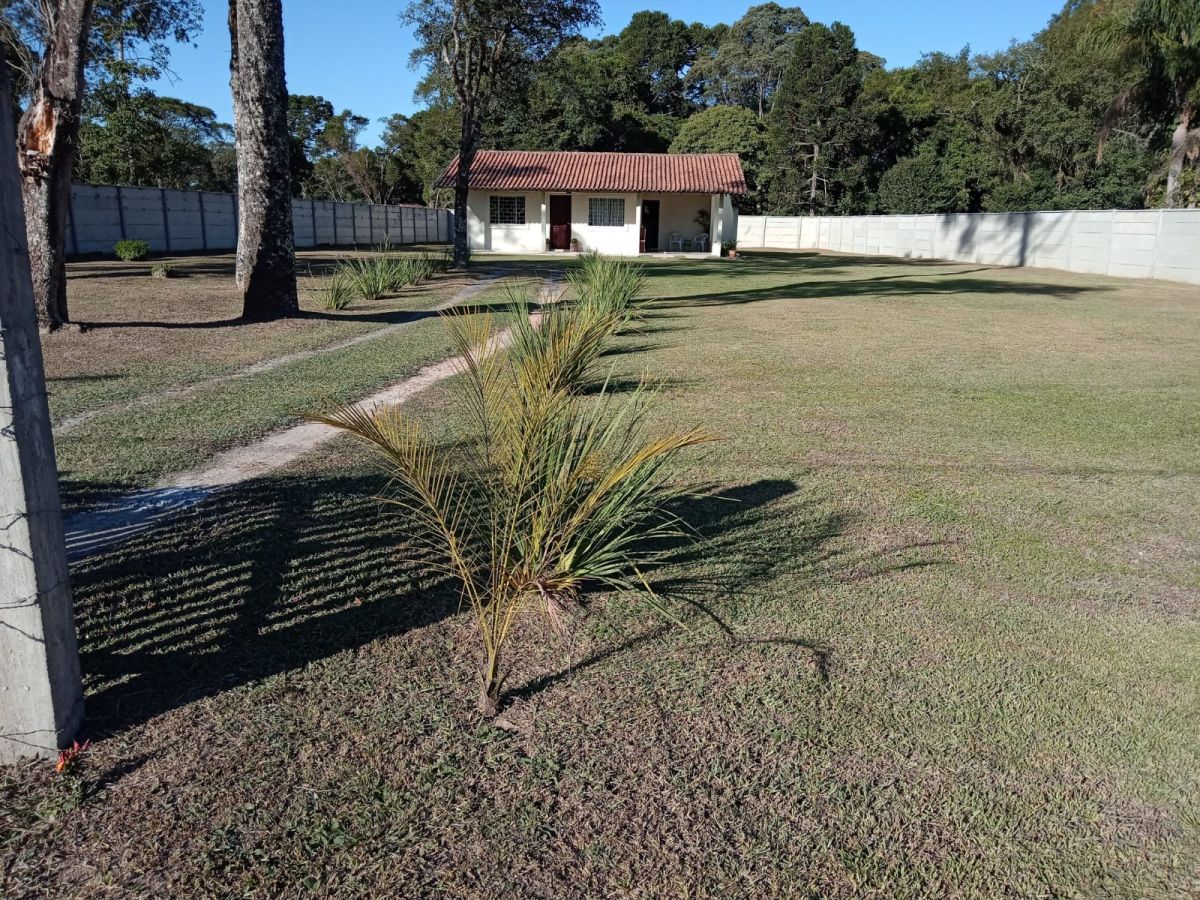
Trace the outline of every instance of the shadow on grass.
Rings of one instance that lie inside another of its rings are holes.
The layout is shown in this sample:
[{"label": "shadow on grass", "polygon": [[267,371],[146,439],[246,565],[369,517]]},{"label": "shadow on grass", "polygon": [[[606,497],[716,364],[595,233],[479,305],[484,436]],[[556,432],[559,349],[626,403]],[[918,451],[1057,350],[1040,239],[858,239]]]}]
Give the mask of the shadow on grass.
[{"label": "shadow on grass", "polygon": [[795,300],[868,296],[929,296],[963,294],[1006,294],[1014,296],[1046,296],[1062,299],[1108,289],[1102,287],[1000,280],[970,277],[971,272],[951,272],[850,280],[843,279],[798,281],[755,288],[741,288],[720,292],[708,291],[694,295],[669,297],[656,302],[656,306],[666,309],[685,307],[734,305],[781,299]]},{"label": "shadow on grass", "polygon": [[403,524],[372,499],[385,484],[381,477],[296,476],[262,479],[212,497],[166,526],[74,566],[73,578],[83,669],[87,676],[87,721],[92,734],[109,734],[137,725],[167,710],[317,661],[345,650],[438,621],[458,609],[458,595],[402,547]]},{"label": "shadow on grass", "polygon": [[[780,577],[789,576],[811,582],[861,577],[865,564],[871,577],[918,567],[942,565],[945,561],[927,556],[917,560],[895,558],[913,551],[923,552],[941,546],[941,542],[922,542],[891,549],[886,553],[858,552],[838,547],[835,543],[853,523],[853,517],[841,512],[823,512],[796,505],[792,499],[799,487],[790,479],[766,479],[732,487],[711,486],[670,510],[694,529],[696,540],[659,547],[665,552],[660,564],[647,574],[654,593],[674,608],[691,610],[683,616],[694,625],[715,624],[725,645],[735,652],[763,645],[782,645],[804,651],[811,661],[812,670],[823,685],[830,681],[832,650],[822,643],[797,634],[761,634],[729,623],[748,603],[765,602],[756,596],[759,588]],[[599,649],[559,671],[540,675],[506,693],[506,704],[530,698],[589,668],[667,635],[672,627],[663,623]]]}]

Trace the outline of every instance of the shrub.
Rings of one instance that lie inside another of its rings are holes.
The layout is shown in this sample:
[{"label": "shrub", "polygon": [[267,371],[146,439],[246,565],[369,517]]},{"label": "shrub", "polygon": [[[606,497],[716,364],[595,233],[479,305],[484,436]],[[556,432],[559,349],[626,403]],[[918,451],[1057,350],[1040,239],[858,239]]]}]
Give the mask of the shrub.
[{"label": "shrub", "polygon": [[884,173],[880,180],[878,191],[878,198],[884,212],[895,214],[910,214],[948,212],[959,208],[957,189],[947,176],[942,162],[930,153],[901,159]]},{"label": "shrub", "polygon": [[404,255],[394,252],[386,241],[375,249],[375,256],[345,260],[338,267],[359,295],[365,299],[372,300],[398,291],[411,284],[418,284],[437,273],[444,272],[449,266],[449,258],[442,254],[423,254],[419,256]]},{"label": "shrub", "polygon": [[174,277],[175,271],[175,267],[168,263],[162,262],[152,264],[150,271],[151,276],[157,278],[169,278]]},{"label": "shrub", "polygon": [[578,335],[589,328],[594,311],[580,304],[548,312],[541,331],[520,325],[509,353],[495,353],[491,317],[446,317],[465,375],[460,386],[473,433],[456,468],[400,406],[367,409],[351,406],[315,419],[352,433],[379,455],[392,478],[392,492],[385,500],[414,515],[415,539],[431,551],[439,567],[458,581],[482,642],[479,709],[489,716],[497,713],[505,679],[505,645],[513,630],[526,621],[523,611],[535,607],[556,632],[566,633],[569,609],[589,585],[637,591],[651,607],[674,619],[647,585],[642,570],[661,557],[664,538],[681,535],[683,524],[667,510],[667,503],[685,493],[677,478],[679,452],[709,439],[697,429],[653,435],[647,418],[654,394],[642,386],[622,400],[602,390],[598,397],[584,397],[569,387],[578,345],[553,336]]},{"label": "shrub", "polygon": [[120,259],[126,261],[134,261],[144,259],[148,254],[150,249],[147,242],[140,240],[125,239],[117,242],[114,246],[114,253]]}]

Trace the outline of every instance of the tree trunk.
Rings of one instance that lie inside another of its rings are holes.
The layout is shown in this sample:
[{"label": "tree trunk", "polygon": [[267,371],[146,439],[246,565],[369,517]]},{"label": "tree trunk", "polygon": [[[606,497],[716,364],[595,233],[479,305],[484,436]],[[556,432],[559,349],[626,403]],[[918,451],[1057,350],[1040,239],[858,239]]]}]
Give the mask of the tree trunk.
[{"label": "tree trunk", "polygon": [[260,321],[295,315],[299,310],[296,284],[286,86],[284,66],[284,42],[281,0],[230,0],[231,77],[237,157],[238,239],[235,282],[243,294],[243,319]]},{"label": "tree trunk", "polygon": [[1191,121],[1197,110],[1191,103],[1184,102],[1178,123],[1172,135],[1171,148],[1166,191],[1165,207],[1177,207],[1181,205],[1180,182],[1184,167],[1188,159],[1192,142],[1199,138],[1192,134]]},{"label": "tree trunk", "polygon": [[809,191],[810,209],[810,214],[815,214],[816,202],[816,198],[819,180],[818,171],[818,165],[820,154],[820,144],[813,143],[812,164],[813,168],[810,183]]},{"label": "tree trunk", "polygon": [[473,111],[467,106],[463,111],[460,139],[459,160],[455,178],[454,197],[454,216],[453,267],[457,269],[465,269],[469,263],[468,224],[468,203],[470,170],[475,153],[476,138]]},{"label": "tree trunk", "polygon": [[499,713],[501,695],[503,684],[503,677],[500,672],[500,651],[498,647],[496,652],[485,660],[485,666],[480,675],[480,694],[477,707],[481,715],[487,718],[493,718]]},{"label": "tree trunk", "polygon": [[38,323],[43,330],[54,330],[69,321],[66,292],[65,239],[70,206],[71,178],[79,141],[86,49],[93,8],[92,0],[62,0],[54,5],[55,15],[44,51],[39,78],[33,101],[20,120],[17,144],[23,196],[25,225]]},{"label": "tree trunk", "polygon": [[0,592],[0,764],[33,754],[49,755],[68,744],[82,719],[83,701],[56,468],[25,231],[22,225],[22,203],[7,68],[0,64],[0,359],[4,366],[0,386]]}]

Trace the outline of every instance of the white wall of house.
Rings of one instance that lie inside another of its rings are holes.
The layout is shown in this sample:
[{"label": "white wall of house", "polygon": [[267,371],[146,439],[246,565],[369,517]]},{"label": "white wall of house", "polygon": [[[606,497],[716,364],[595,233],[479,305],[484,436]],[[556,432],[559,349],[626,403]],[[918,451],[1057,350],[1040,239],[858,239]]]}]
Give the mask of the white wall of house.
[{"label": "white wall of house", "polygon": [[[471,249],[510,253],[532,253],[544,251],[547,232],[545,223],[548,218],[545,194],[540,192],[518,192],[473,190],[468,193],[468,241]],[[491,196],[525,197],[525,225],[490,225],[490,200]]]},{"label": "white wall of house", "polygon": [[[585,251],[592,250],[611,255],[637,255],[640,251],[642,200],[657,199],[660,203],[659,249],[666,251],[670,233],[677,232],[692,240],[704,230],[695,220],[700,210],[705,209],[710,213],[711,251],[719,253],[721,240],[731,240],[736,233],[736,216],[729,195],[687,194],[650,194],[585,192],[571,194],[571,235]],[[468,195],[468,245],[474,250],[508,253],[536,253],[544,251],[549,234],[549,193],[473,190]],[[525,201],[525,224],[490,224],[490,200],[491,196],[506,197],[523,197]],[[624,202],[624,225],[589,225],[589,202],[590,198],[618,198]]]},{"label": "white wall of house", "polygon": [[[587,251],[592,250],[611,255],[638,255],[640,244],[640,206],[637,194],[587,193],[572,194],[572,219],[571,226],[572,238],[579,240],[581,249]],[[589,226],[589,202],[590,198],[618,198],[624,201],[624,224],[619,226]]]}]

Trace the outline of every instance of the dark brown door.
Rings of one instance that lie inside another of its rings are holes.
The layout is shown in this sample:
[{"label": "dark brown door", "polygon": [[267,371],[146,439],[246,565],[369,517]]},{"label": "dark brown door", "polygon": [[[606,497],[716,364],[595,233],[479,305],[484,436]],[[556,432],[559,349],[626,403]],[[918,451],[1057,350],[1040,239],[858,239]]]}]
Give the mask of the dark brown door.
[{"label": "dark brown door", "polygon": [[659,249],[659,223],[660,201],[656,200],[644,200],[642,207],[642,251],[653,251]]},{"label": "dark brown door", "polygon": [[550,243],[551,249],[565,250],[570,248],[571,234],[571,197],[567,195],[551,195],[549,199],[550,231]]}]

